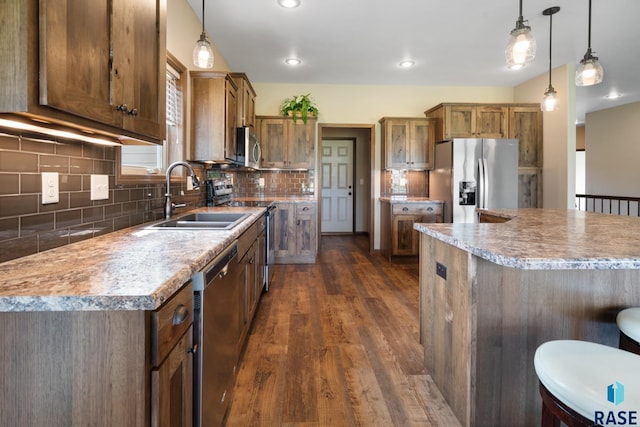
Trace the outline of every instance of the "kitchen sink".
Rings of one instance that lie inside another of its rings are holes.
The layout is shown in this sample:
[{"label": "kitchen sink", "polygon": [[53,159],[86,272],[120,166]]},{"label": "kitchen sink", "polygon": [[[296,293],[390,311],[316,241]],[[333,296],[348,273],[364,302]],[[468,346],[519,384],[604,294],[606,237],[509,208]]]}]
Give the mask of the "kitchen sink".
[{"label": "kitchen sink", "polygon": [[161,229],[205,229],[228,230],[232,229],[238,225],[251,215],[250,213],[224,212],[201,212],[188,214],[172,219],[166,220],[157,224],[150,226],[150,228]]}]

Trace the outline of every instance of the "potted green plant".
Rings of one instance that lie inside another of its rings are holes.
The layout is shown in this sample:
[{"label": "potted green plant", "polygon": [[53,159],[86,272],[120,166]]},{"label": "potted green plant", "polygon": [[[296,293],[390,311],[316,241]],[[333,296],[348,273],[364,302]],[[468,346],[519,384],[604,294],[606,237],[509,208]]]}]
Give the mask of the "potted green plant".
[{"label": "potted green plant", "polygon": [[284,116],[291,115],[295,123],[296,122],[298,113],[299,113],[304,123],[307,123],[308,114],[318,115],[318,110],[310,96],[310,93],[305,95],[300,95],[285,99],[280,106],[280,113]]}]

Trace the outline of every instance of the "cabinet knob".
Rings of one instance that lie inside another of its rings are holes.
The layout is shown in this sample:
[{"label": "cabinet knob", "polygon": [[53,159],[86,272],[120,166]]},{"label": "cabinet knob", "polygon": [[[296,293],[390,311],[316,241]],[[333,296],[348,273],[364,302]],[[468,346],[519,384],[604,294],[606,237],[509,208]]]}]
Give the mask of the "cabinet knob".
[{"label": "cabinet knob", "polygon": [[127,112],[127,113],[132,116],[137,116],[138,114],[138,110],[135,108],[132,109]]},{"label": "cabinet knob", "polygon": [[403,207],[402,210],[404,212],[406,212],[410,209],[407,207]]},{"label": "cabinet knob", "polygon": [[425,210],[429,211],[433,211],[433,208],[431,207],[427,207],[427,209]]},{"label": "cabinet knob", "polygon": [[121,104],[115,107],[117,111],[128,112],[128,108],[127,104]]},{"label": "cabinet knob", "polygon": [[303,210],[304,211],[308,211],[309,209],[309,207],[303,207],[302,211]]}]

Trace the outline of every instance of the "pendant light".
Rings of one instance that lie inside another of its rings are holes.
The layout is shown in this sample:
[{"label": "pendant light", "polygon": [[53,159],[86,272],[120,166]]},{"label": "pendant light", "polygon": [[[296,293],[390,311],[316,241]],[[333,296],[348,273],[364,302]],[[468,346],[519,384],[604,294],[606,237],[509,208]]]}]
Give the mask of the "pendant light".
[{"label": "pendant light", "polygon": [[558,106],[557,94],[551,83],[552,63],[552,16],[560,10],[560,7],[555,6],[548,8],[543,11],[543,15],[548,16],[550,20],[549,35],[549,85],[544,94],[544,97],[541,106],[542,111],[548,111],[546,112],[557,110]]},{"label": "pendant light", "polygon": [[205,18],[204,10],[205,4],[205,0],[202,0],[202,32],[199,39],[196,44],[193,51],[193,61],[196,66],[200,68],[212,68],[214,63],[214,55],[210,43],[207,38],[205,31],[205,26],[204,22]]},{"label": "pendant light", "polygon": [[519,16],[516,22],[516,27],[510,32],[510,40],[505,50],[505,55],[507,68],[515,70],[522,68],[531,62],[535,58],[536,50],[536,43],[535,39],[531,33],[531,28],[525,24],[522,14],[522,0],[519,0]]},{"label": "pendant light", "polygon": [[592,55],[591,44],[591,0],[589,0],[588,27],[588,49],[576,70],[575,82],[577,86],[588,86],[601,83],[603,79],[603,68],[596,56]]}]

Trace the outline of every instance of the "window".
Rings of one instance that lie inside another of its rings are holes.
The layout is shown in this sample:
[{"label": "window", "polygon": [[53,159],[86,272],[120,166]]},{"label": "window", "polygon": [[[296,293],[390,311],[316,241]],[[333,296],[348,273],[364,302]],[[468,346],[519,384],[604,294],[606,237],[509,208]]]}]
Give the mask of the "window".
[{"label": "window", "polygon": [[[123,145],[119,151],[119,165],[118,183],[155,182],[164,182],[166,167],[173,162],[184,160],[185,154],[184,103],[184,92],[186,85],[186,68],[171,54],[167,52],[166,89],[166,138],[162,145],[147,144],[139,145]],[[174,174],[184,174],[183,169],[178,169]]]}]

